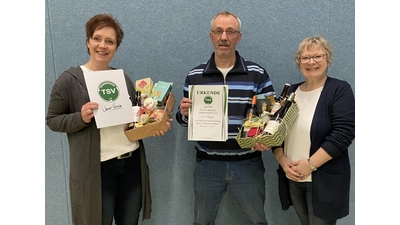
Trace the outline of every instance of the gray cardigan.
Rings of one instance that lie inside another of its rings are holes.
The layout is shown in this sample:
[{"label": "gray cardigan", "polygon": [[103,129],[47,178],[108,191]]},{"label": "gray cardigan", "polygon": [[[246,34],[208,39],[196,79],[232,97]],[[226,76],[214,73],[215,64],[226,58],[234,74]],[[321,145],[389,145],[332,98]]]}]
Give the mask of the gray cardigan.
[{"label": "gray cardigan", "polygon": [[[81,117],[81,106],[90,101],[83,73],[80,67],[72,67],[59,76],[52,88],[46,119],[47,126],[53,131],[67,133],[70,155],[70,175],[69,180],[72,217],[73,224],[80,225],[88,225],[101,224],[102,211],[101,194],[100,145],[100,132],[93,119],[89,124],[85,124]],[[151,199],[149,181],[149,172],[146,160],[144,146],[142,140],[140,140],[140,155],[142,179],[142,207],[143,219],[149,219],[151,214]],[[125,78],[129,95],[134,97],[135,89],[132,80],[125,74]]]}]

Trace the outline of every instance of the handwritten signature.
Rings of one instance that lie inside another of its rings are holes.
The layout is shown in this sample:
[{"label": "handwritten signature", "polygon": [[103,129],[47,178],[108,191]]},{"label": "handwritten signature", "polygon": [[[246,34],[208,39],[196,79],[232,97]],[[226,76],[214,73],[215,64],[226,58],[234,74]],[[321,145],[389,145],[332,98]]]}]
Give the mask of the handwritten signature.
[{"label": "handwritten signature", "polygon": [[103,112],[108,112],[120,109],[122,109],[122,105],[118,104],[118,105],[115,103],[112,104],[112,105],[108,107],[106,106],[105,105],[102,109]]}]

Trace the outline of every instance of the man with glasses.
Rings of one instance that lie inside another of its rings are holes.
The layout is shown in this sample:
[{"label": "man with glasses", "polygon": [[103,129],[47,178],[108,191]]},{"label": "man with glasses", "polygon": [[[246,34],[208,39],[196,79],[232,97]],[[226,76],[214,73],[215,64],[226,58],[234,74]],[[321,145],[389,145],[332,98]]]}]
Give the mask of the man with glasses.
[{"label": "man with glasses", "polygon": [[184,96],[176,113],[176,119],[184,127],[188,127],[188,112],[192,102],[188,97],[188,85],[228,85],[229,92],[228,97],[228,140],[223,142],[207,141],[199,141],[195,143],[196,155],[196,164],[194,174],[194,186],[195,198],[194,215],[194,225],[207,225],[214,224],[220,204],[229,186],[244,215],[245,224],[255,224],[264,225],[268,224],[264,211],[265,191],[264,168],[261,151],[268,151],[270,147],[258,143],[252,148],[241,149],[235,138],[244,118],[246,110],[250,105],[252,96],[261,94],[265,96],[276,95],[269,76],[265,69],[258,64],[244,59],[236,50],[236,46],[242,38],[240,18],[226,10],[217,14],[211,21],[210,39],[214,46],[214,51],[208,61],[192,69],[187,75],[183,89]]}]

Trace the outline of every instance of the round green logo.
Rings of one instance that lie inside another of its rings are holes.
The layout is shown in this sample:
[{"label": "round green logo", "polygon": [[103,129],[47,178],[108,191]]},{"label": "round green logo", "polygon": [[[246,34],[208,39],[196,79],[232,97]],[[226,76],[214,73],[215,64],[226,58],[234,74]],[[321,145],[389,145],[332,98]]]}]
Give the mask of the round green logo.
[{"label": "round green logo", "polygon": [[116,100],[118,98],[119,94],[119,90],[118,88],[113,82],[109,81],[105,81],[99,84],[98,90],[99,96],[104,100],[108,102],[112,102]]},{"label": "round green logo", "polygon": [[213,100],[211,96],[206,96],[204,99],[204,103],[207,104],[211,104]]}]

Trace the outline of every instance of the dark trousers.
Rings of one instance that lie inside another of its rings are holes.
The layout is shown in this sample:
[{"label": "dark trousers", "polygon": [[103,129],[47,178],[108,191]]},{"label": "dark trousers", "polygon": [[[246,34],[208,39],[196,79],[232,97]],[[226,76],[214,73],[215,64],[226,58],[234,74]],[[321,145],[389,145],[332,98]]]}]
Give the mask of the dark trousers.
[{"label": "dark trousers", "polygon": [[102,162],[101,163],[102,193],[102,225],[111,225],[114,218],[116,225],[137,225],[141,209],[142,199],[140,159],[139,149],[132,152],[132,156],[124,159],[119,159],[115,158]]},{"label": "dark trousers", "polygon": [[326,220],[315,216],[313,212],[312,197],[312,182],[296,182],[289,179],[289,184],[290,194],[294,208],[299,219],[302,225],[336,225],[336,220]]}]

